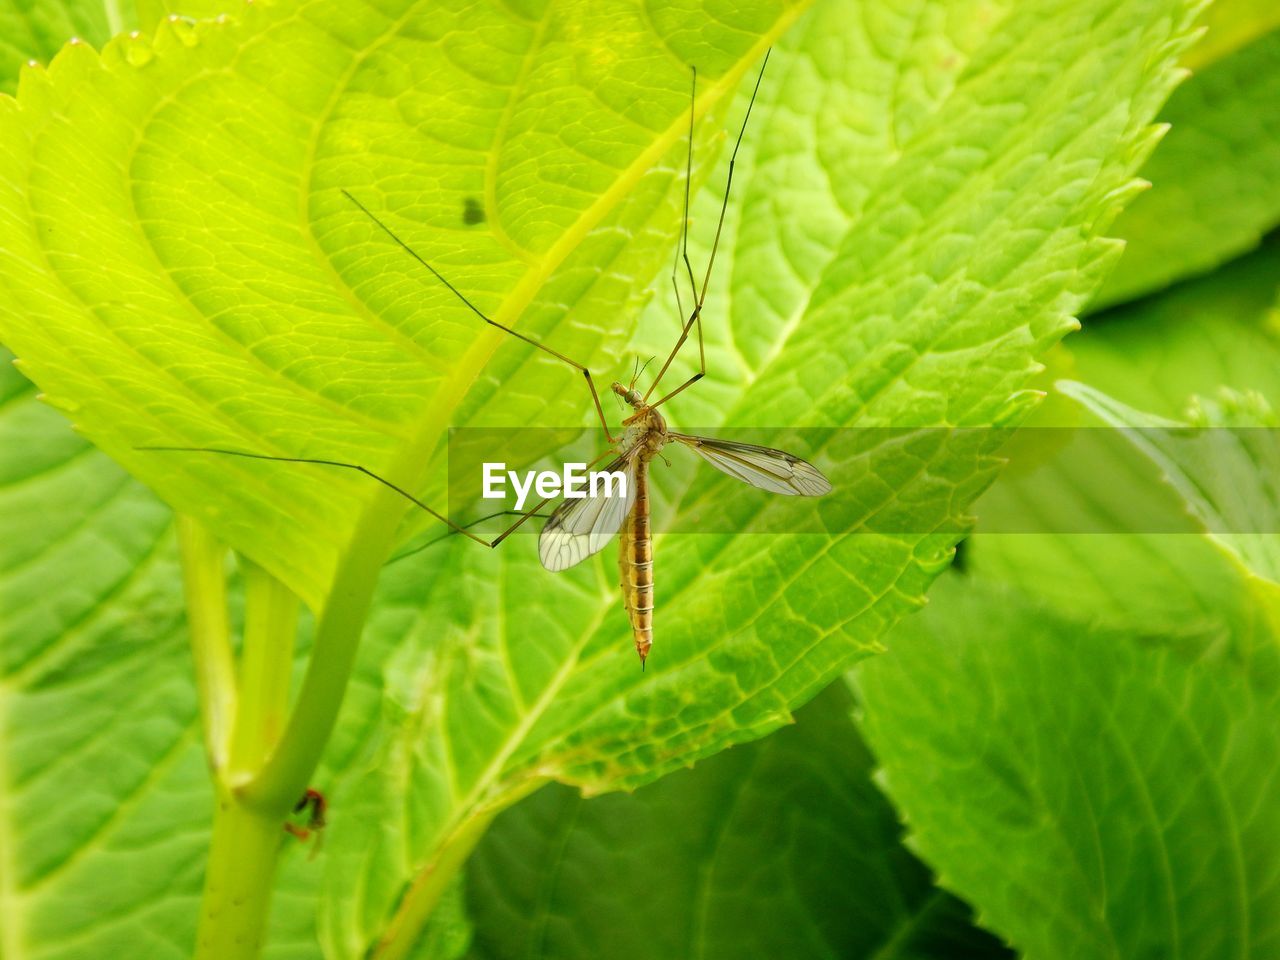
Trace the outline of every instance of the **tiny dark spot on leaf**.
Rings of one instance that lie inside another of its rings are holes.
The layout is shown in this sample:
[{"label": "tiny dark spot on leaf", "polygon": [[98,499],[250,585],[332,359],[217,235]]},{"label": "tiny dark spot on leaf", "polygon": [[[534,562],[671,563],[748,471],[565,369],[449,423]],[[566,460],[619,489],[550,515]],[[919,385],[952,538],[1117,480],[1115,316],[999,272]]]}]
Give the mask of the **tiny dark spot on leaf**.
[{"label": "tiny dark spot on leaf", "polygon": [[474,225],[484,222],[485,218],[484,210],[479,200],[473,197],[467,197],[464,204],[463,220],[466,225]]}]

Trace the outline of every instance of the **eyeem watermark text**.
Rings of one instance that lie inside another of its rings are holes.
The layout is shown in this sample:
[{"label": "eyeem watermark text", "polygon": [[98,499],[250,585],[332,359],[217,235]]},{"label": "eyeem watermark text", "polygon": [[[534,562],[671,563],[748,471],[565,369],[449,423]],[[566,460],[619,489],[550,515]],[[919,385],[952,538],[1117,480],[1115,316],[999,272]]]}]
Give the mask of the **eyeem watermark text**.
[{"label": "eyeem watermark text", "polygon": [[587,463],[575,462],[565,463],[560,473],[548,470],[519,472],[507,470],[505,462],[484,462],[483,467],[483,499],[507,499],[506,487],[509,482],[516,497],[513,509],[522,511],[531,491],[544,500],[562,495],[568,499],[628,497],[626,474],[619,471],[587,471]]}]

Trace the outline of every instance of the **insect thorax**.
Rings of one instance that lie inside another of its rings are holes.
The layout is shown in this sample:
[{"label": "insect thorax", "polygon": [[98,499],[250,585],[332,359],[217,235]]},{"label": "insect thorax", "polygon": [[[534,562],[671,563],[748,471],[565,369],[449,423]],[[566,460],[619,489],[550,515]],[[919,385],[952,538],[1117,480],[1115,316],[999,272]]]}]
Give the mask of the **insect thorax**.
[{"label": "insect thorax", "polygon": [[655,409],[644,407],[624,422],[625,430],[619,445],[619,453],[624,454],[639,446],[644,446],[649,457],[655,454],[667,443],[667,427],[664,419]]}]

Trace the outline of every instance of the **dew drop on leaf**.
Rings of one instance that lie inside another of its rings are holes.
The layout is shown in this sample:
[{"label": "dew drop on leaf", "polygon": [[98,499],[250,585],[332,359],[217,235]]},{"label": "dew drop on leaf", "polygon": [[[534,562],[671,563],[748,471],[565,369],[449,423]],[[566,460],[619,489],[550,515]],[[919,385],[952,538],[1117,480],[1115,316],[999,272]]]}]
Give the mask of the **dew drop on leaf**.
[{"label": "dew drop on leaf", "polygon": [[143,38],[139,32],[135,31],[129,35],[129,39],[125,48],[125,55],[128,62],[135,67],[143,67],[152,60],[154,55],[149,40]]},{"label": "dew drop on leaf", "polygon": [[169,17],[170,27],[176,37],[187,47],[194,47],[198,41],[194,20],[174,14]]}]

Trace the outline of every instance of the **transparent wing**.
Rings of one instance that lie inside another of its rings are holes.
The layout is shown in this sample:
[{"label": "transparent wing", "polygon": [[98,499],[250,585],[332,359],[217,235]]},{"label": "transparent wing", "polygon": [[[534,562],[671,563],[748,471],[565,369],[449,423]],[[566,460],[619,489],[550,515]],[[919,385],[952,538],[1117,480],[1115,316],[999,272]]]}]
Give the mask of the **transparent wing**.
[{"label": "transparent wing", "polygon": [[669,437],[693,449],[697,454],[720,470],[754,487],[785,495],[820,496],[831,491],[832,486],[825,476],[808,462],[783,451],[756,445],[670,433]]},{"label": "transparent wing", "polygon": [[635,501],[637,459],[633,453],[618,458],[606,467],[606,471],[622,473],[625,478],[625,497],[615,488],[610,497],[602,484],[598,490],[598,496],[564,500],[548,519],[539,536],[539,555],[542,565],[550,571],[557,572],[573,566],[604,548],[621,527]]}]

